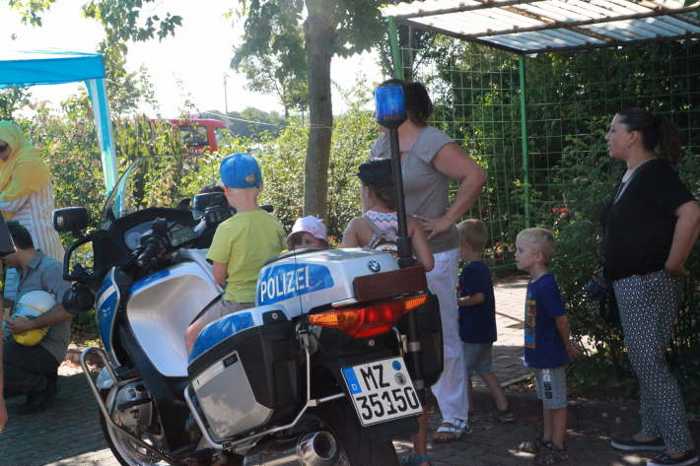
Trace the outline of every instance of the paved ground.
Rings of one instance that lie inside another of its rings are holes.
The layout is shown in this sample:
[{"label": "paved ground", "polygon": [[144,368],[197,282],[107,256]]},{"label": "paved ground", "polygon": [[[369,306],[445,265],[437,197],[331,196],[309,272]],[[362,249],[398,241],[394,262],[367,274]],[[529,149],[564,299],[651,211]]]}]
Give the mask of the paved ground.
[{"label": "paved ground", "polygon": [[[48,412],[29,418],[15,415],[16,408],[22,399],[9,400],[10,422],[6,431],[0,435],[0,466],[118,466],[117,462],[106,447],[97,419],[97,408],[82,375],[66,365],[62,370],[59,395],[56,405]],[[517,452],[517,443],[534,437],[539,428],[540,415],[532,393],[508,392],[509,400],[518,419],[516,423],[504,425],[494,422],[491,417],[492,404],[487,393],[477,389],[474,404],[477,411],[473,421],[473,432],[457,442],[445,445],[433,445],[431,451],[435,466],[503,466],[532,464],[532,457]],[[635,416],[635,403],[628,403],[576,400],[570,410],[570,466],[628,466],[644,464],[643,458],[635,455],[619,455],[607,447],[608,435],[612,432],[633,432]],[[501,381],[506,382],[521,379],[526,375],[520,360],[520,343],[522,336],[522,318],[525,287],[524,281],[498,285],[496,292],[499,338],[495,350],[496,373]],[[405,439],[394,442],[400,453],[410,450],[411,444]],[[695,438],[700,442],[700,426],[694,425]],[[432,418],[433,425],[437,426],[438,418],[436,414]]]}]

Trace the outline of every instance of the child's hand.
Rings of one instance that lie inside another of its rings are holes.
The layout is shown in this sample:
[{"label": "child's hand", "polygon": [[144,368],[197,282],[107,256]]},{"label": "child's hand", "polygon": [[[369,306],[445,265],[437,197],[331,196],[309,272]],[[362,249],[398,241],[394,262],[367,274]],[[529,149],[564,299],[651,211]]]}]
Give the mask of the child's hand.
[{"label": "child's hand", "polygon": [[7,324],[8,327],[13,334],[20,334],[33,329],[31,320],[23,317],[19,317],[8,321]]},{"label": "child's hand", "polygon": [[575,359],[580,355],[580,351],[579,348],[570,341],[569,341],[566,346],[566,350],[567,354],[571,359]]}]

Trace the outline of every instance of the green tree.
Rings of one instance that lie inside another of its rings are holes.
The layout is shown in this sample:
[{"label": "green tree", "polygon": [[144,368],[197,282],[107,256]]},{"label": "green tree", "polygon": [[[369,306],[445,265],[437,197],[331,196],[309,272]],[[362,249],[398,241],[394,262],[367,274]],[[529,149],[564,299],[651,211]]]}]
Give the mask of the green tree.
[{"label": "green tree", "polygon": [[141,99],[153,103],[153,90],[147,75],[143,69],[136,73],[128,73],[125,68],[128,49],[126,43],[129,41],[142,42],[154,39],[162,40],[174,34],[176,29],[182,23],[182,18],[167,12],[162,15],[154,14],[148,15],[143,12],[146,3],[154,3],[154,0],[92,0],[83,6],[85,16],[99,21],[105,30],[106,36],[99,46],[99,51],[104,54],[106,71],[110,79],[107,82],[107,90],[113,112],[118,115],[136,111]]},{"label": "green tree", "polygon": [[244,73],[248,81],[248,88],[254,92],[267,93],[274,93],[278,97],[284,108],[285,119],[289,118],[289,112],[293,110],[303,111],[308,105],[308,95],[306,58],[303,43],[303,31],[298,21],[295,17],[289,24],[284,23],[274,29],[279,33],[271,36],[268,42],[245,43],[235,51],[231,66]]},{"label": "green tree", "polygon": [[4,120],[13,119],[13,113],[23,106],[29,103],[30,92],[23,88],[9,88],[0,90],[0,120]]},{"label": "green tree", "polygon": [[303,110],[308,106],[308,88],[307,84],[308,74],[300,12],[304,2],[297,0],[264,2],[251,1],[249,5],[244,2],[241,13],[246,15],[246,36],[251,37],[234,50],[231,66],[244,73],[248,81],[248,88],[257,92],[267,93],[271,92],[277,95],[285,110],[285,118],[289,118],[289,111],[294,109]]},{"label": "green tree", "polygon": [[[380,1],[374,0],[246,0],[244,12],[246,16],[243,43],[236,53],[234,61],[253,56],[269,56],[273,45],[287,56],[292,56],[291,47],[295,50],[300,47],[301,36],[298,30],[303,29],[303,44],[308,72],[309,112],[310,125],[306,150],[304,184],[304,214],[327,215],[329,156],[331,148],[333,123],[330,71],[332,56],[348,56],[368,49],[381,39],[384,29],[379,10]],[[289,73],[293,73],[296,62],[284,68]]]},{"label": "green tree", "polygon": [[[91,0],[82,4],[82,10],[84,15],[101,23],[106,33],[105,40],[100,43],[99,51],[104,54],[107,79],[107,90],[112,111],[117,115],[134,112],[143,99],[151,104],[154,100],[152,86],[144,70],[129,74],[125,68],[128,41],[142,42],[154,39],[162,40],[174,34],[177,27],[181,25],[182,17],[166,12],[159,14],[150,14],[144,11],[157,2],[153,0]],[[9,7],[21,16],[23,22],[41,27],[41,17],[49,12],[56,0],[9,0]]]}]

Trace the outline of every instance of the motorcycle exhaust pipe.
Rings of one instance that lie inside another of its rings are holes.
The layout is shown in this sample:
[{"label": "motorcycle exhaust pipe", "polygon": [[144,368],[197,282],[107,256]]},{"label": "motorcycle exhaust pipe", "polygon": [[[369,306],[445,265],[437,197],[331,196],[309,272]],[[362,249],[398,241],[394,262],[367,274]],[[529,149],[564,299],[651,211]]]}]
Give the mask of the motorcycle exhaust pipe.
[{"label": "motorcycle exhaust pipe", "polygon": [[298,438],[284,441],[272,441],[263,445],[259,450],[245,456],[243,466],[331,466],[335,464],[339,453],[336,439],[330,432],[320,431],[306,434]]}]

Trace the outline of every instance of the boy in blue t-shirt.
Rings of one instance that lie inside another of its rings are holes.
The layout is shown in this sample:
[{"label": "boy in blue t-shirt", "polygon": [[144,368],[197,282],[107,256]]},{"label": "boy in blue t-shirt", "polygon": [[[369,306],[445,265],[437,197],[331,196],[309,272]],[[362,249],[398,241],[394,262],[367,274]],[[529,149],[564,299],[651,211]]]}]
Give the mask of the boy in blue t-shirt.
[{"label": "boy in blue t-shirt", "polygon": [[550,231],[542,228],[529,228],[522,231],[517,235],[515,257],[518,269],[529,272],[531,279],[528,285],[525,309],[524,340],[524,358],[526,366],[534,370],[538,397],[543,403],[543,435],[541,441],[535,442],[544,448],[535,448],[541,457],[539,464],[556,464],[567,460],[565,444],[567,413],[566,365],[578,354],[570,339],[570,329],[565,309],[555,277],[548,271],[548,265],[554,251],[554,237]]},{"label": "boy in blue t-shirt", "polygon": [[488,388],[496,404],[498,412],[497,419],[501,422],[511,422],[515,419],[509,408],[508,402],[492,369],[492,347],[497,338],[494,291],[490,271],[481,258],[488,239],[487,227],[479,219],[467,219],[457,226],[459,232],[461,257],[464,263],[459,279],[458,300],[459,306],[459,331],[464,344],[466,375],[469,403],[473,401],[471,378],[473,374],[479,375]]}]

